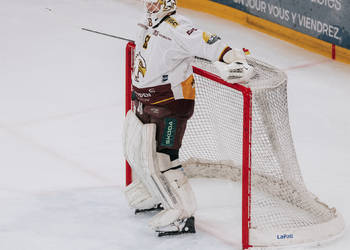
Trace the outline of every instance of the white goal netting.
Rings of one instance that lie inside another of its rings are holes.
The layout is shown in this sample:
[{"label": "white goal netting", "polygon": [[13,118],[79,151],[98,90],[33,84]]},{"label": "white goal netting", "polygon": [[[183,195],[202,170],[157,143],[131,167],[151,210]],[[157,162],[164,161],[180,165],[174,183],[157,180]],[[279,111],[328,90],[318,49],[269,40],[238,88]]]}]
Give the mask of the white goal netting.
[{"label": "white goal netting", "polygon": [[[251,143],[249,160],[251,168],[251,178],[250,185],[251,193],[250,204],[249,241],[250,245],[257,246],[275,246],[317,242],[335,237],[343,231],[344,223],[341,216],[334,208],[330,208],[306,189],[297,160],[289,123],[287,96],[287,76],[278,69],[250,57],[249,62],[255,69],[257,73],[247,86],[251,91]],[[243,128],[244,102],[242,92],[212,80],[203,75],[195,74],[196,90],[196,102],[194,114],[188,123],[180,153],[180,158],[189,177],[206,177],[230,179],[234,181],[241,181],[243,153]],[[210,63],[197,59],[196,66],[207,71],[216,73]]]}]

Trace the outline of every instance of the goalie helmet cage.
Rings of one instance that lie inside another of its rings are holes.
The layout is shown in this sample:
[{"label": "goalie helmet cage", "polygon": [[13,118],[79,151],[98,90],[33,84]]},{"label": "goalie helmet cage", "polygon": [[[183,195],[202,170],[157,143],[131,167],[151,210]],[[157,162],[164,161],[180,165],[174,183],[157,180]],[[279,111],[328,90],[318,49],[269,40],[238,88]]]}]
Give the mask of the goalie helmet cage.
[{"label": "goalie helmet cage", "polygon": [[[193,69],[196,87],[196,102],[194,115],[188,122],[180,154],[180,159],[185,171],[189,178],[199,177],[220,178],[242,183],[242,248],[247,249],[256,247],[263,248],[300,245],[312,245],[339,237],[344,230],[345,226],[342,216],[336,210],[319,201],[317,197],[307,190],[302,177],[297,160],[290,129],[288,113],[287,94],[287,78],[285,74],[277,69],[265,63],[249,57],[247,62],[253,66],[257,74],[247,85],[231,84],[224,81],[215,74],[215,70],[209,62],[197,58]],[[135,44],[130,42],[126,48],[126,112],[132,108],[131,94],[132,88],[132,75]],[[126,164],[126,186],[132,182],[132,172],[127,162]]]}]

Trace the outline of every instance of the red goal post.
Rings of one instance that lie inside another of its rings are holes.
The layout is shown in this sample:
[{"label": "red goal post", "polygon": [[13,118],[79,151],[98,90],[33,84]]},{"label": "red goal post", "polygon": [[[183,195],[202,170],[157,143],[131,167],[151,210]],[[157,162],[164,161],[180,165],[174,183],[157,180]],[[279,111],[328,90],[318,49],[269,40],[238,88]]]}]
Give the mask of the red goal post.
[{"label": "red goal post", "polygon": [[238,84],[232,84],[225,81],[216,75],[197,67],[193,66],[193,73],[197,75],[223,85],[227,87],[235,90],[241,92],[243,96],[243,132],[242,136],[243,140],[242,151],[243,154],[242,159],[242,239],[243,249],[247,249],[250,247],[249,242],[250,214],[250,203],[251,191],[250,187],[251,171],[251,123],[252,119],[251,106],[251,89]]}]

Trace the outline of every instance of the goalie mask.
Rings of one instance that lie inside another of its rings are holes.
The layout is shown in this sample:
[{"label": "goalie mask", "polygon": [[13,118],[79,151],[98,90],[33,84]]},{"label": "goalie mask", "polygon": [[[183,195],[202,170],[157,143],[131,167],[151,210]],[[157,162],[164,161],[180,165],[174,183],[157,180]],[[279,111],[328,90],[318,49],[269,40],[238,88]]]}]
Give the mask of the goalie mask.
[{"label": "goalie mask", "polygon": [[146,17],[148,24],[149,27],[152,27],[161,21],[162,19],[163,18],[171,13],[176,10],[176,0],[144,0],[144,4],[146,13]]}]

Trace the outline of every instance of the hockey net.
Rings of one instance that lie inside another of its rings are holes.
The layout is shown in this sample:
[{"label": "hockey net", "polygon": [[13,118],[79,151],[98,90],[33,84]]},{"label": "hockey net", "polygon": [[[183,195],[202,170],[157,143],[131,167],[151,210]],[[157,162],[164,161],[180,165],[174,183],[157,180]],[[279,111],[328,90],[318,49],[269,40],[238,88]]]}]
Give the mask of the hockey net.
[{"label": "hockey net", "polygon": [[209,62],[199,59],[195,60],[194,70],[196,93],[196,101],[194,114],[188,123],[180,153],[180,159],[187,175],[191,178],[199,177],[222,178],[242,183],[242,240],[243,248],[256,247],[287,246],[291,245],[315,243],[336,237],[341,234],[344,229],[343,217],[333,208],[329,207],[308,191],[304,183],[297,160],[289,123],[287,96],[287,78],[285,74],[274,67],[253,58],[249,58],[248,63],[253,66],[257,74],[249,81],[248,85],[230,84],[217,77],[215,70]]}]

